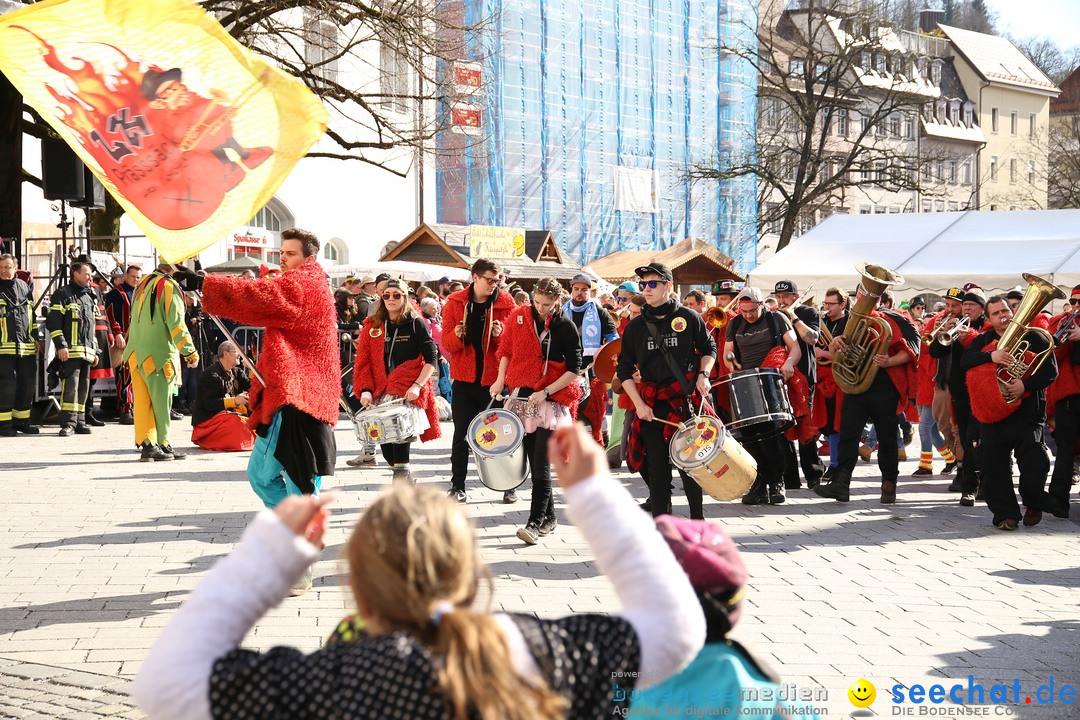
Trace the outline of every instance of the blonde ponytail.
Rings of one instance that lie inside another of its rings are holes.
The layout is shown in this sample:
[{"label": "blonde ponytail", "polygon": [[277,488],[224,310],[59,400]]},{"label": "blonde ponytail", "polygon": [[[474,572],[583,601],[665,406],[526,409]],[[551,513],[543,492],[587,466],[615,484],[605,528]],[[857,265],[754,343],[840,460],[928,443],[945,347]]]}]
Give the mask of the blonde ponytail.
[{"label": "blonde ponytail", "polygon": [[447,702],[448,713],[456,720],[465,720],[474,708],[484,720],[557,720],[565,716],[567,702],[543,683],[531,684],[515,671],[504,633],[491,615],[468,610],[475,597],[478,578],[487,574],[477,554],[474,530],[459,506],[434,489],[398,485],[378,499],[362,516],[346,546],[354,590],[387,630],[406,630],[425,644],[439,660],[438,682]]}]

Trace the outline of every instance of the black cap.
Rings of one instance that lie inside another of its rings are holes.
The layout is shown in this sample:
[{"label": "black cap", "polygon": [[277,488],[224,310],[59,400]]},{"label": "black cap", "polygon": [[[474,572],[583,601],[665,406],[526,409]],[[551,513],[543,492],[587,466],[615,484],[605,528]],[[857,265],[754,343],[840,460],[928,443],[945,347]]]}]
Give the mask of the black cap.
[{"label": "black cap", "polygon": [[1008,292],[1005,299],[1012,300],[1023,300],[1023,292],[1015,289]]},{"label": "black cap", "polygon": [[650,262],[649,264],[635,268],[635,274],[639,277],[643,277],[647,274],[657,274],[667,281],[673,281],[673,275],[667,266],[658,262]]},{"label": "black cap", "polygon": [[917,305],[921,305],[924,307],[926,306],[926,302],[922,296],[914,296],[910,301],[909,306],[913,307]]},{"label": "black cap", "polygon": [[953,287],[948,289],[945,294],[945,299],[963,300],[964,292],[962,289]]},{"label": "black cap", "polygon": [[796,284],[792,281],[788,280],[782,280],[775,283],[774,288],[774,293],[791,293],[793,294],[798,292]]},{"label": "black cap", "polygon": [[720,280],[714,282],[712,285],[711,294],[716,295],[721,295],[726,294],[734,296],[738,291],[735,286],[735,283],[731,280]]},{"label": "black cap", "polygon": [[393,277],[388,273],[383,272],[378,274],[375,279],[375,283],[380,283],[384,281],[388,280]]},{"label": "black cap", "polygon": [[449,284],[450,280],[448,277],[444,276],[440,278],[439,278],[436,284],[438,285]]}]

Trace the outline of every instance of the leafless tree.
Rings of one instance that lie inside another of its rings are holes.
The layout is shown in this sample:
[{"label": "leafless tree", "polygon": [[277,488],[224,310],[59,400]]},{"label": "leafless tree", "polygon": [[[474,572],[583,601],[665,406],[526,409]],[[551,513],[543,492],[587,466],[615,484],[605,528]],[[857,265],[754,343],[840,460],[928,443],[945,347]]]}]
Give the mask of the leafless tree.
[{"label": "leafless tree", "polygon": [[757,29],[757,47],[721,47],[720,52],[750,63],[759,76],[759,107],[756,151],[741,154],[721,151],[711,163],[696,166],[690,174],[697,179],[724,180],[754,175],[758,179],[759,233],[771,226],[779,226],[778,250],[785,248],[801,226],[843,207],[850,192],[872,188],[893,192],[909,190],[933,195],[938,183],[923,183],[920,166],[937,159],[932,152],[918,146],[918,118],[929,86],[913,81],[911,68],[899,65],[900,54],[885,44],[878,22],[867,15],[846,13],[851,0],[804,0],[802,8],[783,12],[778,22]]},{"label": "leafless tree", "polygon": [[1080,208],[1080,109],[1074,114],[1058,118],[1052,118],[1049,133],[1049,163],[1050,171],[1048,176],[1050,207],[1055,209],[1066,208]]},{"label": "leafless tree", "polygon": [[1054,82],[1058,84],[1062,83],[1074,69],[1080,66],[1080,46],[1075,46],[1069,49],[1064,49],[1048,38],[1030,37],[1021,39],[1009,37],[1015,46]]}]

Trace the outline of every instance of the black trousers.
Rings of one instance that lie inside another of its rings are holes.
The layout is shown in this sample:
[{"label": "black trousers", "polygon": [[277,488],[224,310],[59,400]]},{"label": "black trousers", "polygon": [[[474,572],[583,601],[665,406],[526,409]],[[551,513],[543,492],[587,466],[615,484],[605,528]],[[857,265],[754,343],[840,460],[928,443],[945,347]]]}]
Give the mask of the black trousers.
[{"label": "black trousers", "polygon": [[770,491],[778,490],[784,486],[783,477],[786,465],[785,449],[790,443],[781,435],[774,435],[770,437],[759,439],[743,439],[739,441],[757,462],[757,475],[751,493],[763,487]]},{"label": "black trousers", "polygon": [[879,444],[877,458],[882,482],[894,482],[898,479],[897,407],[900,394],[890,382],[879,389],[871,389],[858,395],[846,394],[843,399],[836,479],[849,484],[858,459],[858,448],[864,426],[869,419],[875,426]]},{"label": "black trousers", "polygon": [[78,424],[85,424],[84,418],[85,406],[89,391],[89,385],[90,361],[71,358],[63,364],[63,378],[61,384],[61,411],[59,415],[60,426],[74,426]]},{"label": "black trousers", "polygon": [[1024,505],[1035,510],[1049,509],[1050,496],[1044,489],[1050,466],[1047,450],[1042,441],[1043,425],[1011,418],[998,423],[981,425],[980,451],[985,483],[985,500],[992,513],[994,524],[1008,518],[1020,521],[1021,513],[1012,482],[1012,456],[1014,452],[1020,473],[1019,484],[1020,495]]},{"label": "black trousers", "polygon": [[532,494],[528,524],[541,525],[547,517],[554,517],[554,510],[550,464],[548,453],[548,441],[553,431],[538,427],[534,432],[526,434],[523,439],[523,445],[530,466],[532,487]]},{"label": "black trousers", "polygon": [[381,445],[381,450],[388,465],[392,467],[396,465],[408,465],[410,461],[410,453],[411,443],[408,442],[392,444],[389,443]]},{"label": "black trousers", "polygon": [[1080,439],[1080,395],[1071,395],[1057,403],[1055,412],[1056,424],[1054,433],[1057,446],[1053,472],[1048,491],[1054,502],[1063,510],[1062,504],[1067,504],[1070,494],[1076,444]]},{"label": "black trousers", "polygon": [[[668,442],[664,440],[664,430],[666,426],[659,422],[641,422],[641,439],[645,450],[646,478],[650,492],[653,517],[672,513],[672,465],[670,459]],[[703,491],[696,481],[683,471],[679,470],[685,494],[687,498],[692,519],[704,519],[703,510]],[[670,407],[665,403],[659,401],[654,411],[657,417],[666,417]]]},{"label": "black trousers", "polygon": [[798,443],[798,458],[796,458],[796,442],[785,439],[783,443],[785,486],[792,488],[800,488],[799,470],[800,464],[803,475],[810,484],[815,483],[820,480],[824,472],[824,467],[818,452],[818,445],[816,439],[804,444]]},{"label": "black trousers", "polygon": [[971,411],[970,398],[966,395],[958,396],[953,393],[953,412],[963,451],[963,460],[959,467],[959,482],[962,493],[975,493],[979,484],[980,459],[979,457],[981,449],[980,432],[981,425],[974,417]]},{"label": "black trousers", "polygon": [[17,424],[25,424],[29,422],[30,410],[34,398],[36,379],[36,357],[32,355],[28,356],[0,355],[0,426],[5,426],[12,421]]},{"label": "black trousers", "polygon": [[483,411],[491,401],[489,388],[479,383],[470,383],[462,381],[453,381],[451,406],[454,429],[451,451],[452,489],[464,491],[471,451],[466,439],[469,425],[476,415]]}]

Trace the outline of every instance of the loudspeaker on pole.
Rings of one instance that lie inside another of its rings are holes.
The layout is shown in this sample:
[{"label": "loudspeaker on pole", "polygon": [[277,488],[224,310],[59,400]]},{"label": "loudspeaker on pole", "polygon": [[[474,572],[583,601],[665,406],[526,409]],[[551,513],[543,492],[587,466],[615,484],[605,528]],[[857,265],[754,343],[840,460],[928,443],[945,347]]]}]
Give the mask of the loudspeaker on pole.
[{"label": "loudspeaker on pole", "polygon": [[75,201],[84,199],[86,195],[82,162],[64,141],[53,138],[43,138],[42,143],[42,180],[44,197],[49,200],[60,200]]},{"label": "loudspeaker on pole", "polygon": [[85,191],[83,197],[77,200],[70,201],[72,206],[88,210],[99,210],[105,208],[104,187],[86,166],[82,164],[84,189]]}]

